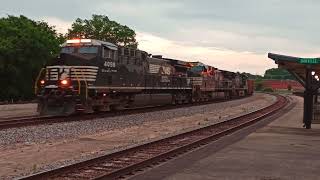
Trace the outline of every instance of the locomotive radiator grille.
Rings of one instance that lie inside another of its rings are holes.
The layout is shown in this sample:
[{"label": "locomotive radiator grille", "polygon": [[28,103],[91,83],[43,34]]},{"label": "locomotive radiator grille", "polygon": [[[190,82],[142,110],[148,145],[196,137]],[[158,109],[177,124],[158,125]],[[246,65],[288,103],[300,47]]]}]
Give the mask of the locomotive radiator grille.
[{"label": "locomotive radiator grille", "polygon": [[202,85],[203,79],[203,77],[191,77],[191,81],[192,85]]},{"label": "locomotive radiator grille", "polygon": [[157,73],[169,75],[171,74],[171,68],[166,66],[155,64],[151,64],[150,62],[149,67],[149,73],[154,74],[159,74]]},{"label": "locomotive radiator grille", "polygon": [[46,77],[47,80],[56,81],[61,80],[65,77],[66,77],[73,81],[85,81],[92,82],[96,81],[96,77],[98,72],[98,67],[94,66],[47,66]]}]

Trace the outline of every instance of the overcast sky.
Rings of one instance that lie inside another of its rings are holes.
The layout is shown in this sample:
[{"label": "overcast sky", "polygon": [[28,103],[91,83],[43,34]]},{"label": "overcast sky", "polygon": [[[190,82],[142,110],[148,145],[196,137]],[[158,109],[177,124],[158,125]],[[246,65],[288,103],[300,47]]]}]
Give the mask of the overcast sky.
[{"label": "overcast sky", "polygon": [[319,35],[320,29],[319,16],[320,18],[320,1],[314,0],[216,0],[98,0],[30,0],[24,1],[12,0],[8,1],[0,0],[0,16],[13,15],[23,15],[36,20],[44,20],[55,26],[59,32],[65,32],[76,18],[90,18],[92,14],[101,14],[106,15],[111,19],[127,25],[136,31],[140,49],[145,50],[153,54],[161,54],[167,57],[178,58],[190,61],[202,61],[213,66],[223,69],[241,72],[245,71],[255,74],[263,74],[266,69],[277,66],[267,58],[267,52],[273,52],[306,57],[318,56],[320,39]]}]

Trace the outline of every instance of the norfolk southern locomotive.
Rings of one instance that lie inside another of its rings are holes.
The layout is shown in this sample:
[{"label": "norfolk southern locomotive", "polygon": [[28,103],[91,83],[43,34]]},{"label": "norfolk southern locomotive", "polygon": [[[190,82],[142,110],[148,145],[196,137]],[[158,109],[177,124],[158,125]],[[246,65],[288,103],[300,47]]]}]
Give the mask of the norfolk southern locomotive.
[{"label": "norfolk southern locomotive", "polygon": [[129,107],[162,104],[178,104],[202,101],[206,101],[219,98],[229,98],[250,95],[253,93],[253,83],[244,76],[240,74],[222,70],[196,62],[188,62],[174,59],[162,58],[162,56],[151,56],[147,52],[139,50],[115,45],[111,43],[98,40],[88,39],[75,39],[66,41],[62,46],[61,54],[54,60],[52,64],[45,67],[39,74],[35,87],[39,101],[38,106],[38,110],[41,115],[67,115],[79,112],[91,113],[95,111],[103,111],[118,110]]}]

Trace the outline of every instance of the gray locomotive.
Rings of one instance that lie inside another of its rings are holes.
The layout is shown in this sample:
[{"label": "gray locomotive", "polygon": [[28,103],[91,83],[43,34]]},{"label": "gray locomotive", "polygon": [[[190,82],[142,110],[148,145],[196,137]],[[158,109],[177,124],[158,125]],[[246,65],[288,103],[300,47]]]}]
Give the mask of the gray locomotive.
[{"label": "gray locomotive", "polygon": [[206,101],[218,98],[229,98],[250,95],[253,91],[252,81],[250,81],[244,76],[238,73],[219,70],[213,67],[205,65],[199,62],[189,62],[173,59],[164,58],[161,56],[151,56],[147,52],[139,50],[115,45],[111,43],[92,39],[72,39],[63,44],[60,55],[54,59],[53,63],[42,69],[36,81],[35,89],[38,97],[38,110],[41,115],[67,115],[79,112],[91,113],[95,111],[102,111],[119,110],[130,107],[161,104],[178,104],[202,101]]}]

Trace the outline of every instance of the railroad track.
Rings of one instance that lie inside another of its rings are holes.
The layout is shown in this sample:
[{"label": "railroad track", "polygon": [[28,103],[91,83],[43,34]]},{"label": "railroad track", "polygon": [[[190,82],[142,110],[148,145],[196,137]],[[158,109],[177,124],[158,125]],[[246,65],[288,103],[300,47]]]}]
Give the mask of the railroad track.
[{"label": "railroad track", "polygon": [[230,101],[231,100],[212,100],[214,101],[203,102],[199,102],[190,104],[170,105],[152,106],[136,108],[127,109],[119,111],[104,112],[100,112],[91,114],[76,114],[68,116],[30,116],[4,119],[0,120],[0,130],[2,130],[12,128],[31,126],[38,125],[58,123],[66,122],[79,121],[92,120],[90,119],[102,118],[113,117],[117,116],[135,114],[149,112],[159,111],[179,108],[183,108],[193,106],[204,105],[208,104],[221,102]]},{"label": "railroad track", "polygon": [[278,95],[276,103],[245,115],[234,118],[230,120],[198,129],[188,132],[138,146],[107,155],[99,157],[71,165],[21,178],[26,180],[31,179],[101,179],[113,179],[126,178],[143,169],[160,163],[191,150],[207,144],[235,131],[248,126],[273,114],[288,104],[289,100],[284,97]]}]

